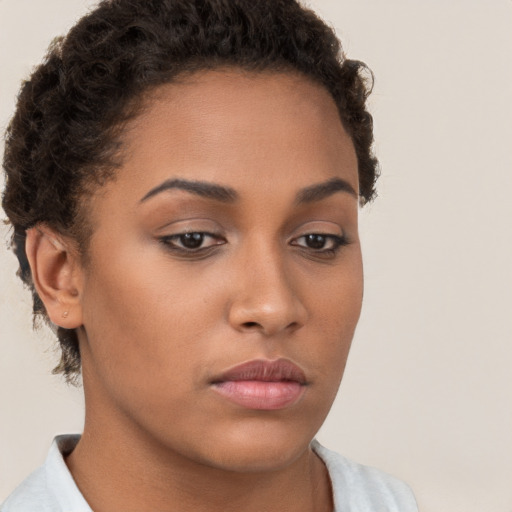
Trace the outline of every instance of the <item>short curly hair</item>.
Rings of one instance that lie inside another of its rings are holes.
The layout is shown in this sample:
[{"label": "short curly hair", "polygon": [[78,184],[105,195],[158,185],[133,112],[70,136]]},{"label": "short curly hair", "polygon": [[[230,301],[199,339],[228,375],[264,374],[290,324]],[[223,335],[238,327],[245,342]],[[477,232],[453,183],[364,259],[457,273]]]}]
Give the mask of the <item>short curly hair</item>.
[{"label": "short curly hair", "polygon": [[[40,317],[49,322],[44,306],[34,287],[25,251],[26,231],[42,222],[63,234],[72,235],[85,255],[89,233],[81,206],[84,197],[113,176],[120,163],[117,158],[123,124],[137,114],[143,94],[155,87],[172,82],[185,73],[230,66],[256,72],[264,71],[297,72],[323,86],[335,100],[341,120],[354,145],[358,161],[361,204],[374,198],[379,166],[372,150],[373,138],[372,118],[366,108],[366,101],[373,85],[373,75],[364,63],[346,58],[333,30],[309,10],[292,0],[104,0],[74,26],[65,37],[58,38],[51,44],[45,59],[22,85],[15,113],[7,129],[3,166],[7,178],[1,203],[13,227],[12,246],[20,264],[19,275],[32,291],[34,320]],[[80,372],[80,353],[76,331],[53,326],[60,343],[62,360],[53,372],[62,372],[71,382]]]}]

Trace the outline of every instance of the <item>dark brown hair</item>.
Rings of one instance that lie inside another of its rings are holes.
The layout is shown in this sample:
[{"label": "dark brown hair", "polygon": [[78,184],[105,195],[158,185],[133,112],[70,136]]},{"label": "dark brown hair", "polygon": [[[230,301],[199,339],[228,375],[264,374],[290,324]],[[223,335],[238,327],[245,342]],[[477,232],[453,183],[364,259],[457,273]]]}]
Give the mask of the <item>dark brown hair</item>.
[{"label": "dark brown hair", "polygon": [[[44,61],[22,85],[15,113],[7,130],[3,166],[7,177],[2,204],[13,227],[12,245],[20,264],[19,275],[33,292],[34,318],[47,318],[44,306],[34,288],[25,251],[26,230],[38,224],[43,223],[76,239],[84,253],[90,233],[80,207],[85,196],[113,176],[118,165],[116,156],[123,124],[128,118],[137,114],[137,100],[152,87],[171,82],[184,73],[227,66],[233,66],[252,71],[287,71],[297,72],[324,86],[334,98],[343,124],[354,144],[358,160],[361,203],[373,199],[378,164],[372,152],[373,137],[371,116],[366,109],[366,100],[372,86],[372,74],[363,63],[345,58],[334,32],[312,12],[293,0],[105,0],[73,27],[67,35],[53,42]],[[76,331],[59,328],[55,329],[62,351],[62,359],[56,370],[71,379],[80,372],[80,355]]]}]

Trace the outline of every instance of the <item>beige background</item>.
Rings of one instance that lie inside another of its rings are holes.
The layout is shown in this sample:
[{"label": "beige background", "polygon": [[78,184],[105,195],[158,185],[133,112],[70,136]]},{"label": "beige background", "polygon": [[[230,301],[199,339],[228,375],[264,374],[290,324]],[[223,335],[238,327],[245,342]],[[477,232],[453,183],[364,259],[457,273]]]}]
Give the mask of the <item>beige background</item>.
[{"label": "beige background", "polygon": [[[512,227],[512,2],[508,0],[312,0],[311,4],[335,26],[350,56],[365,61],[374,69],[377,79],[372,105],[376,123],[377,151],[383,166],[379,200],[361,213],[366,271],[365,306],[341,392],[329,418],[319,436],[326,445],[358,461],[379,467],[411,483],[423,512],[512,512]],[[42,462],[54,434],[81,430],[82,396],[49,373],[56,360],[49,335],[32,333],[30,325],[30,298],[15,276],[15,257],[5,250],[7,230],[0,227],[0,495],[0,501],[33,468]],[[52,37],[65,31],[92,2],[85,0],[0,0],[0,124],[3,130],[9,118],[20,79],[38,62]]]}]

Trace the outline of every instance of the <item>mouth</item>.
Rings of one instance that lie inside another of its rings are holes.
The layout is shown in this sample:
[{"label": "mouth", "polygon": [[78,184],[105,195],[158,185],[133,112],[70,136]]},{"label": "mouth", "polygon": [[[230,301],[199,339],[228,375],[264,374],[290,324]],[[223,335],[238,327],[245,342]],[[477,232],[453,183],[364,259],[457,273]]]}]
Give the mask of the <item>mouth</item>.
[{"label": "mouth", "polygon": [[297,365],[285,359],[279,359],[274,361],[260,360],[250,361],[234,367],[228,370],[217,378],[212,379],[211,383],[213,390],[234,404],[250,409],[261,410],[277,410],[289,407],[297,403],[304,393],[307,383],[305,374]]}]

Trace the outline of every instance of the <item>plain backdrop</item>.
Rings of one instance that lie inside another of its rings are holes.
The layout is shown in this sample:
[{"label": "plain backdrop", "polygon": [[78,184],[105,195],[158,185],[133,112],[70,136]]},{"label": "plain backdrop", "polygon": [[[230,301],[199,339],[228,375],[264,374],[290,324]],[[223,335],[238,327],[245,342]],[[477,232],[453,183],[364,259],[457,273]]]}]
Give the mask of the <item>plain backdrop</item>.
[{"label": "plain backdrop", "polygon": [[[382,167],[378,199],[360,213],[365,265],[365,304],[340,393],[319,438],[324,444],[362,463],[376,466],[407,481],[414,488],[422,512],[512,512],[512,81],[512,2],[508,0],[311,0],[310,4],[335,27],[349,56],[367,62],[377,78],[370,106],[375,117],[376,148]],[[50,375],[57,358],[49,332],[31,332],[31,299],[15,275],[17,267],[14,256],[7,250],[8,228],[0,229],[0,501],[44,458],[54,434],[80,431],[83,420],[82,392],[66,386],[61,378]],[[83,0],[0,0],[0,128],[4,129],[12,113],[19,82],[41,58],[52,37],[65,32],[94,2]]]}]

